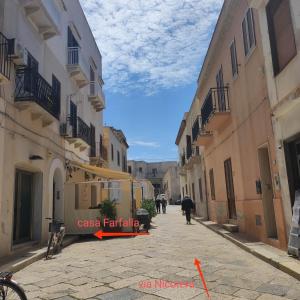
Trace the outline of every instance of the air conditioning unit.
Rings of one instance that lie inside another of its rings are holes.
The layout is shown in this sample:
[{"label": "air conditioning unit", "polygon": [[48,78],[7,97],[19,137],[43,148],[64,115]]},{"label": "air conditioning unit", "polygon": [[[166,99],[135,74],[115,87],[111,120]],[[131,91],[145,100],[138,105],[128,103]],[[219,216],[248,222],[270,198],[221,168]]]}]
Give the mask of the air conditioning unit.
[{"label": "air conditioning unit", "polygon": [[60,135],[64,137],[72,137],[72,127],[68,122],[66,123],[61,123],[60,126]]},{"label": "air conditioning unit", "polygon": [[27,49],[22,46],[16,39],[10,39],[9,42],[9,55],[12,60],[14,64],[21,66],[26,66],[28,63],[28,53]]}]

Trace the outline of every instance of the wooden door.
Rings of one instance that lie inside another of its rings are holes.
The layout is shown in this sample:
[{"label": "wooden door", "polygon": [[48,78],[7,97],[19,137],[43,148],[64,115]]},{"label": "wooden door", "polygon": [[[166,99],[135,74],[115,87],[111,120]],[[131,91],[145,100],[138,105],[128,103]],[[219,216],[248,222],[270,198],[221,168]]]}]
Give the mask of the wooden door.
[{"label": "wooden door", "polygon": [[225,177],[226,183],[227,197],[228,203],[228,207],[229,219],[235,219],[237,218],[235,200],[235,196],[234,187],[233,176],[231,159],[229,157],[224,163]]}]

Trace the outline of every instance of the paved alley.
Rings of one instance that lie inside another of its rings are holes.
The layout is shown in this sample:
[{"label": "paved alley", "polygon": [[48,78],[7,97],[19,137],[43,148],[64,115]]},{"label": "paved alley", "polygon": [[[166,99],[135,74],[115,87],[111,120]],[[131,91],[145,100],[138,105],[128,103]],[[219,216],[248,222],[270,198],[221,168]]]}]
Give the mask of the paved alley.
[{"label": "paved alley", "polygon": [[[94,240],[87,240],[70,246],[54,259],[47,261],[41,260],[16,273],[15,277],[25,289],[29,299],[58,299],[62,300],[81,299],[124,300],[137,299],[141,300],[178,299],[208,299],[193,263],[195,257],[200,260],[209,291],[212,299],[228,300],[233,299],[248,299],[269,300],[300,299],[300,282],[260,260],[239,248],[230,242],[194,221],[192,225],[185,225],[185,219],[180,213],[179,206],[168,206],[167,215],[158,215],[154,220],[150,236],[144,236],[133,238],[111,239],[102,241]],[[159,282],[175,282],[186,284],[169,287],[159,286]]]}]

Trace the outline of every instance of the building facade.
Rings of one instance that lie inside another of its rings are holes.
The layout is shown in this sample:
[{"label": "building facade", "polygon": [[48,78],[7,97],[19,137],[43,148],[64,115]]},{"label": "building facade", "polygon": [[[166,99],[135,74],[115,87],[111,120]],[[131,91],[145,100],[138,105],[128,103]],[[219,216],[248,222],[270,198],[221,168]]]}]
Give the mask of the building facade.
[{"label": "building facade", "polygon": [[163,191],[165,195],[166,193],[166,197],[170,204],[174,204],[176,200],[181,199],[180,190],[180,185],[179,170],[179,166],[174,166],[176,167],[170,167],[165,174],[163,178]]},{"label": "building facade", "polygon": [[280,184],[284,210],[285,222],[288,233],[291,226],[292,213],[292,209],[295,199],[295,191],[300,189],[300,121],[299,117],[300,113],[300,80],[298,75],[300,63],[300,38],[299,34],[300,26],[299,16],[300,10],[300,3],[296,0],[264,1],[251,1],[250,5],[257,11],[262,41],[262,49],[264,57],[264,66],[266,77],[269,102],[270,101],[272,121],[274,130],[276,155],[280,180]]},{"label": "building facade", "polygon": [[225,0],[198,79],[198,85],[195,97],[189,114],[193,119],[192,129],[188,128],[186,134],[191,136],[192,144],[200,147],[200,151],[203,158],[203,168],[206,179],[208,202],[208,215],[211,220],[221,224],[234,224],[239,230],[255,240],[259,240],[280,248],[286,248],[287,242],[287,232],[280,186],[279,181],[279,166],[276,158],[275,143],[271,117],[272,113],[269,100],[267,79],[261,29],[259,23],[259,12],[248,5],[249,1],[243,0],[239,1]]},{"label": "building facade", "polygon": [[72,166],[73,162],[90,164],[90,157],[96,157],[95,148],[103,131],[102,111],[106,103],[102,90],[102,58],[78,0],[29,1],[3,0],[0,6],[0,48],[0,148],[0,167],[3,171],[0,175],[0,256],[8,255],[28,244],[44,244],[48,238],[48,217],[64,220],[66,191],[64,186],[73,176],[83,180],[87,177],[86,172]]},{"label": "building facade", "polygon": [[104,129],[103,142],[104,148],[107,153],[107,159],[105,165],[107,168],[118,171],[127,172],[127,151],[129,147],[127,143],[126,138],[122,130],[116,129],[112,127],[105,126]]},{"label": "building facade", "polygon": [[154,193],[156,197],[159,193],[163,193],[163,178],[165,174],[170,167],[175,167],[177,166],[177,162],[173,161],[161,162],[151,162],[139,161],[129,160],[128,163],[128,173],[132,174],[136,179],[147,179],[153,184],[154,188]]}]

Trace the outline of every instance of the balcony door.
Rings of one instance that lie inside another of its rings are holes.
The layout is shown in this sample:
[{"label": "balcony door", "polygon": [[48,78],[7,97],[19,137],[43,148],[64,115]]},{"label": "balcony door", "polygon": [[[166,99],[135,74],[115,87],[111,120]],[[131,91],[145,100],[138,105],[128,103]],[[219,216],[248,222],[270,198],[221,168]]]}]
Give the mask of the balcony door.
[{"label": "balcony door", "polygon": [[223,89],[224,85],[223,74],[222,65],[218,72],[216,76],[217,92],[217,94],[218,102],[214,104],[217,105],[217,111],[226,111],[226,107],[224,90]]},{"label": "balcony door", "polygon": [[96,149],[95,134],[95,126],[91,124],[90,125],[90,142],[91,152],[91,156],[95,157],[94,156],[96,155]]},{"label": "balcony door", "polygon": [[237,217],[235,199],[234,185],[233,176],[231,159],[229,157],[224,163],[225,176],[226,184],[227,195],[228,205],[228,211],[229,219],[236,219]]},{"label": "balcony door", "polygon": [[73,137],[76,137],[77,135],[77,105],[75,105],[71,100],[70,103],[70,117],[69,115],[70,120],[70,124],[72,127],[72,133]]},{"label": "balcony door", "polygon": [[61,114],[60,113],[61,94],[61,84],[59,80],[53,75],[52,76],[52,88],[53,104],[52,102],[53,108],[54,110],[57,115]]},{"label": "balcony door", "polygon": [[93,68],[92,67],[91,65],[90,67],[90,93],[91,95],[95,95],[95,72]]}]

